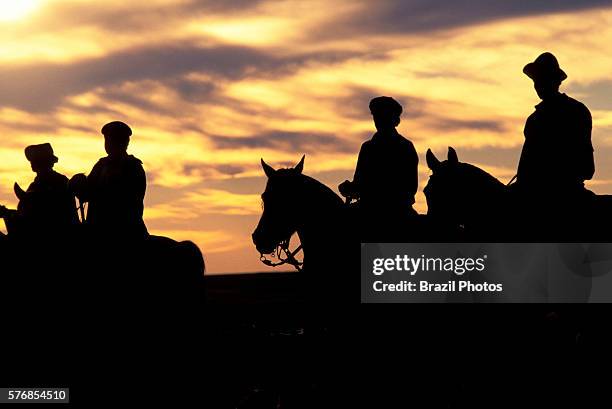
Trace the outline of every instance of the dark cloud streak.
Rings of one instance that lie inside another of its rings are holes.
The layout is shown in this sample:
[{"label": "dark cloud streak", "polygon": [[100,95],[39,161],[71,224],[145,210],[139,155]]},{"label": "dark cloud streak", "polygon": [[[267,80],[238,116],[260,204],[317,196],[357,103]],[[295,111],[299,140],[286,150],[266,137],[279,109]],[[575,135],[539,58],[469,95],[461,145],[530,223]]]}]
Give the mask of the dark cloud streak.
[{"label": "dark cloud streak", "polygon": [[205,73],[222,80],[236,80],[249,76],[269,76],[287,74],[311,61],[330,62],[351,58],[353,53],[315,53],[286,57],[278,57],[248,47],[232,46],[200,47],[188,44],[182,45],[160,45],[144,48],[127,50],[104,57],[88,59],[66,64],[43,63],[0,68],[0,105],[6,105],[33,112],[43,112],[50,111],[57,107],[65,97],[76,95],[101,87],[108,87],[130,81],[157,80],[162,82],[167,81],[178,86],[177,91],[190,98],[195,98],[187,84],[179,82],[180,76],[193,72]]},{"label": "dark cloud streak", "polygon": [[577,93],[576,98],[580,99],[583,98],[583,101],[590,109],[612,110],[612,100],[610,97],[612,94],[612,80],[600,80],[588,84],[572,83],[567,88],[568,94]]},{"label": "dark cloud streak", "polygon": [[155,47],[123,51],[106,57],[89,59],[69,64],[34,64],[29,66],[0,68],[0,104],[13,106],[32,111],[47,111],[56,106],[64,97],[79,94],[97,88],[130,81],[152,80],[168,78],[194,71],[201,71],[229,78],[237,78],[243,75],[246,69],[255,62],[266,67],[273,59],[264,54],[248,48],[231,46],[203,48],[186,45],[178,46]]},{"label": "dark cloud streak", "polygon": [[47,4],[36,13],[27,24],[16,28],[21,30],[21,34],[30,34],[33,30],[46,32],[60,30],[73,26],[89,26],[116,34],[121,34],[150,31],[159,27],[166,27],[179,24],[187,19],[196,19],[202,16],[213,16],[222,17],[250,12],[261,4],[264,0],[226,0],[222,1],[208,0],[194,0],[175,4],[147,4],[141,1],[136,8],[133,3],[127,2],[121,5],[98,2],[76,3],[68,1],[51,3]]},{"label": "dark cloud streak", "polygon": [[317,133],[310,133],[290,132],[274,131],[246,137],[213,136],[209,137],[217,149],[237,149],[241,148],[254,149],[267,148],[300,154],[319,152],[353,152],[355,148],[351,143],[333,135]]},{"label": "dark cloud streak", "polygon": [[[421,121],[433,130],[445,132],[461,129],[484,130],[500,132],[505,131],[505,126],[503,122],[482,118],[472,118],[466,119],[452,118],[445,115],[446,109],[442,109],[436,101],[427,100],[422,98],[404,94],[401,91],[396,94],[390,95],[400,102],[404,111],[402,117],[403,121],[409,121],[416,120]],[[382,95],[378,91],[365,87],[353,87],[346,92],[344,96],[338,98],[335,103],[338,111],[344,116],[354,119],[362,119],[370,117],[369,106],[369,102],[372,98]]]},{"label": "dark cloud streak", "polygon": [[611,0],[587,0],[583,1],[567,0],[541,0],[519,1],[495,0],[455,0],[451,1],[439,0],[386,0],[374,2],[363,2],[364,7],[361,12],[347,16],[343,19],[333,23],[333,28],[319,30],[320,36],[327,37],[331,32],[335,36],[400,33],[421,33],[458,27],[507,18],[561,12],[574,11],[599,7],[612,6]]}]

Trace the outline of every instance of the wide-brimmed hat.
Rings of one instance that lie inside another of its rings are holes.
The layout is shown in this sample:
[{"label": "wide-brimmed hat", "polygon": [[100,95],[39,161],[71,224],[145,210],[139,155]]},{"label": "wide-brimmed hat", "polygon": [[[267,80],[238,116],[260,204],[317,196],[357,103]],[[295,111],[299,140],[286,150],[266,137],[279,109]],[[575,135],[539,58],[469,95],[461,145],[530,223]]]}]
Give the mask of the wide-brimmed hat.
[{"label": "wide-brimmed hat", "polygon": [[52,147],[50,143],[43,143],[45,144],[32,145],[25,147],[25,156],[30,162],[34,162],[44,160],[49,160],[54,163],[58,161],[58,158],[54,154]]},{"label": "wide-brimmed hat", "polygon": [[533,80],[544,79],[557,79],[561,81],[565,80],[567,77],[566,73],[561,69],[555,56],[549,52],[545,52],[536,58],[536,60],[526,65],[523,69],[523,73]]}]

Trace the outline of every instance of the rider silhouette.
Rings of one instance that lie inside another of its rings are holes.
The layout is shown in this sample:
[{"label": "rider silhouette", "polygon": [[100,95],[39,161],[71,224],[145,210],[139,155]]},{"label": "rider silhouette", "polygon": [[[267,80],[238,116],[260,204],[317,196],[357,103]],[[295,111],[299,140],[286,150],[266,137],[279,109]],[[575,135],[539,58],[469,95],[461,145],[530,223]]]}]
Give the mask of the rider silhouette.
[{"label": "rider silhouette", "polygon": [[30,161],[32,169],[37,175],[26,191],[22,190],[16,182],[14,187],[15,193],[19,199],[17,210],[12,210],[0,205],[0,217],[4,217],[9,235],[20,239],[33,240],[46,239],[68,234],[78,223],[78,219],[74,197],[69,190],[67,177],[53,170],[54,165],[59,160],[54,154],[52,146],[48,143],[37,145],[32,145],[25,148],[25,156]]},{"label": "rider silhouette", "polygon": [[591,114],[585,105],[559,91],[560,85],[567,77],[553,54],[546,52],[524,67],[523,72],[533,80],[535,90],[542,101],[535,107],[535,111],[527,119],[524,130],[525,140],[518,166],[517,181],[512,190],[517,194],[517,213],[521,218],[517,226],[525,231],[530,231],[537,235],[533,238],[544,238],[558,240],[564,237],[575,239],[577,231],[585,231],[583,226],[590,213],[592,192],[584,188],[584,181],[592,178],[595,170],[591,138],[592,122]]},{"label": "rider silhouette", "polygon": [[132,155],[127,154],[127,150],[132,132],[128,125],[118,120],[105,125],[101,131],[105,139],[105,149],[108,155],[97,162],[88,176],[82,174],[76,175],[71,182],[80,200],[89,203],[86,223],[93,234],[103,238],[111,236],[119,241],[144,239],[148,234],[143,220],[144,200],[146,189],[146,176],[141,161]]},{"label": "rider silhouette", "polygon": [[584,189],[584,181],[592,178],[594,171],[593,147],[591,141],[592,118],[588,108],[580,102],[559,91],[560,83],[568,77],[561,68],[553,54],[546,52],[524,67],[523,72],[534,81],[534,87],[542,102],[535,106],[536,110],[527,119],[524,130],[525,140],[518,167],[517,180],[518,186],[529,191],[566,193],[573,194]]},{"label": "rider silhouette", "polygon": [[342,196],[359,199],[359,205],[366,222],[372,227],[377,226],[381,229],[385,223],[399,222],[416,213],[412,207],[418,184],[418,156],[412,143],[397,132],[396,128],[399,124],[402,107],[397,101],[390,97],[382,96],[371,100],[369,106],[377,131],[371,139],[362,144],[358,159],[353,181],[345,181],[338,187]]}]

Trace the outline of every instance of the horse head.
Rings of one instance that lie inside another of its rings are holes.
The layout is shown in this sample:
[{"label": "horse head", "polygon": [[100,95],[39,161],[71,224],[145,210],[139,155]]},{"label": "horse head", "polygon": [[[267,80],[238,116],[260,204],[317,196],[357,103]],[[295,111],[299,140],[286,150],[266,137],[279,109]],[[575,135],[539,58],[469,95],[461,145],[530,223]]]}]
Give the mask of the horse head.
[{"label": "horse head", "polygon": [[483,170],[470,164],[459,161],[457,153],[453,148],[449,146],[446,160],[440,161],[429,148],[426,154],[426,161],[429,168],[432,172],[428,182],[423,191],[426,197],[428,208],[428,216],[457,225],[464,225],[476,220],[481,221],[486,218],[486,214],[496,209],[496,201],[500,199],[505,186],[495,178]]},{"label": "horse head", "polygon": [[298,164],[292,168],[275,170],[261,158],[261,164],[268,179],[265,190],[261,196],[263,208],[263,212],[256,229],[252,235],[253,241],[258,251],[263,254],[270,254],[283,241],[288,239],[298,230],[298,216],[301,212],[297,208],[303,199],[300,194],[304,178],[302,174],[305,156],[303,156]]},{"label": "horse head", "polygon": [[450,146],[448,150],[447,160],[441,161],[436,157],[430,149],[427,150],[426,157],[427,164],[432,173],[427,184],[423,190],[426,198],[428,210],[428,216],[439,218],[457,220],[457,210],[456,206],[458,185],[457,184],[460,163],[456,151]]}]

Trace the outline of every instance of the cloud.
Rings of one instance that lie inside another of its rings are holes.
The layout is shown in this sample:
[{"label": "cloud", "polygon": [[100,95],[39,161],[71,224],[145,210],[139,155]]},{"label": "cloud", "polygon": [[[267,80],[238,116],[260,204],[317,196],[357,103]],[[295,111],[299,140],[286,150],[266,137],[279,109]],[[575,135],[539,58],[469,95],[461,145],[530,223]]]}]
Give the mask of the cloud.
[{"label": "cloud", "polygon": [[[438,101],[406,94],[399,90],[397,93],[392,95],[403,107],[402,118],[407,121],[412,121],[416,120],[422,122],[424,126],[432,130],[444,132],[463,130],[470,130],[502,132],[507,128],[503,121],[486,118],[457,118],[450,115],[450,113],[456,111],[460,103],[451,103],[447,101]],[[334,99],[334,104],[337,108],[338,114],[357,120],[370,120],[369,102],[372,98],[382,95],[373,88],[361,87],[350,87],[344,91],[344,96]]]},{"label": "cloud", "polygon": [[505,130],[505,125],[500,121],[485,119],[470,120],[446,118],[434,113],[428,121],[432,126],[433,129],[441,131],[453,131],[465,129],[472,130],[483,130],[500,132]]},{"label": "cloud", "polygon": [[576,98],[583,98],[583,102],[591,109],[612,110],[612,99],[610,98],[612,95],[612,80],[606,79],[595,81],[588,83],[571,83],[567,89],[568,94],[576,93]]},{"label": "cloud", "polygon": [[202,189],[200,190],[186,193],[184,201],[197,207],[201,213],[212,214],[237,215],[237,216],[250,215],[257,215],[261,213],[261,202],[260,195],[254,194],[236,194],[224,190],[208,189]]},{"label": "cloud", "polygon": [[359,12],[348,15],[340,21],[334,21],[333,25],[335,29],[320,30],[321,36],[344,34],[342,35],[369,34],[373,35],[405,33],[420,33],[436,30],[441,30],[501,19],[515,17],[581,10],[592,8],[610,6],[610,2],[606,0],[590,0],[578,2],[571,0],[559,0],[555,1],[543,0],[519,1],[491,0],[457,0],[453,1],[439,0],[387,0],[374,2],[361,2],[362,7]]},{"label": "cloud", "polygon": [[[203,179],[216,179],[226,177],[232,177],[242,173],[248,169],[246,166],[228,163],[213,164],[191,163],[187,163],[183,165],[183,173],[189,176],[197,175]],[[249,168],[251,168],[255,168],[255,164]]]},{"label": "cloud", "polygon": [[244,137],[216,136],[210,137],[215,147],[219,149],[238,149],[242,148],[253,149],[257,149],[268,148],[288,152],[292,152],[298,154],[320,152],[352,152],[354,148],[353,144],[334,135],[314,132],[309,133],[274,131],[270,131],[256,135]]},{"label": "cloud", "polygon": [[149,31],[153,28],[165,25],[169,25],[177,21],[204,15],[224,15],[248,12],[261,4],[263,0],[225,0],[221,2],[212,0],[190,0],[186,1],[166,0],[153,0],[139,4],[136,8],[132,3],[115,0],[108,0],[104,2],[92,2],[88,0],[55,0],[42,8],[32,19],[32,25],[39,30],[50,31],[63,29],[67,26],[79,25],[93,26],[116,33],[121,33],[139,31]]},{"label": "cloud", "polygon": [[463,104],[457,102],[441,101],[411,96],[405,96],[401,99],[407,101],[405,111],[405,117],[410,120],[416,120],[421,122],[423,126],[434,131],[447,132],[455,132],[463,130],[487,131],[500,132],[504,131],[506,127],[502,121],[494,119],[473,117],[471,118],[458,118],[450,113],[459,111]]},{"label": "cloud", "polygon": [[[477,149],[463,148],[456,149],[460,160],[460,161],[475,164],[479,164],[489,169],[494,168],[516,169],[518,164],[518,160],[521,150],[521,146],[513,148],[505,148],[489,147]],[[441,150],[440,156],[444,158],[446,157],[446,152]],[[494,174],[495,176],[500,177],[505,175]]]},{"label": "cloud", "polygon": [[[213,253],[209,267],[215,271],[260,269],[250,236],[261,213],[260,196],[267,182],[258,160],[263,156],[273,167],[292,166],[306,153],[306,172],[333,188],[353,175],[359,145],[375,132],[367,104],[374,96],[391,95],[405,107],[399,131],[414,142],[421,159],[419,174],[422,189],[429,172],[423,154],[430,147],[443,157],[449,144],[456,147],[461,160],[479,165],[506,182],[514,172],[523,140],[522,128],[537,99],[529,80],[521,73],[521,67],[551,45],[570,77],[566,85],[569,94],[585,102],[593,110],[598,182],[595,190],[605,192],[611,179],[612,107],[608,100],[612,90],[609,69],[612,59],[605,49],[612,35],[609,23],[612,11],[594,10],[578,14],[572,10],[602,6],[603,2],[536,1],[528,2],[411,0],[351,1],[231,1],[150,0],[142,4],[119,1],[52,0],[38,15],[0,27],[0,118],[0,176],[6,183],[0,189],[2,200],[14,200],[10,187],[14,179],[25,185],[33,176],[23,156],[24,145],[50,140],[61,158],[57,169],[67,174],[89,170],[104,150],[98,129],[109,119],[125,119],[136,131],[129,151],[144,161],[149,183],[146,201],[146,217],[150,231],[197,241],[206,253]],[[417,194],[417,208],[426,211],[423,194]]]},{"label": "cloud", "polygon": [[105,57],[88,59],[68,64],[52,64],[36,63],[24,66],[0,68],[0,104],[12,106],[31,111],[47,111],[57,106],[67,96],[79,94],[100,87],[107,87],[127,81],[173,78],[179,75],[195,71],[211,73],[224,78],[237,78],[243,76],[249,66],[269,66],[274,59],[261,52],[244,47],[234,46],[221,46],[205,48],[184,44],[182,45],[160,46],[122,51]]},{"label": "cloud", "polygon": [[[226,45],[222,46],[201,47],[186,42],[176,45],[159,45],[121,51],[102,57],[90,58],[70,63],[35,63],[0,68],[0,104],[35,112],[48,111],[58,106],[65,97],[80,94],[101,87],[109,87],[129,81],[160,80],[169,80],[184,97],[197,98],[197,90],[189,87],[195,84],[180,78],[181,75],[196,72],[209,74],[218,80],[237,80],[246,76],[257,76],[271,77],[290,73],[308,62],[317,61],[327,63],[351,57],[353,53],[307,53],[295,56],[283,57],[276,57],[266,52],[247,47]],[[214,84],[205,87],[205,91],[209,92],[214,88]],[[132,98],[132,102],[139,102],[136,97],[123,96]]]}]

